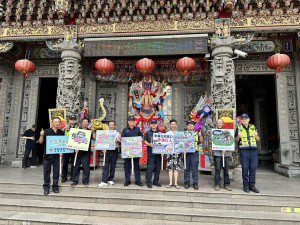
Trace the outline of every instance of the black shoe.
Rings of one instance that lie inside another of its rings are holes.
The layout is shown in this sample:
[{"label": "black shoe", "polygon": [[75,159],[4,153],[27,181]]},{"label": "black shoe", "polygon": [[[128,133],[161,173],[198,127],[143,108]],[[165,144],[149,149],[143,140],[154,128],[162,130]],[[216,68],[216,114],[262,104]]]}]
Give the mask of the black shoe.
[{"label": "black shoe", "polygon": [[249,193],[250,193],[249,185],[244,185],[243,188],[244,192]]},{"label": "black shoe", "polygon": [[124,186],[128,186],[132,183],[130,181],[126,181],[124,184]]},{"label": "black shoe", "polygon": [[53,189],[53,192],[57,194],[58,192],[59,194],[59,190],[57,189]]},{"label": "black shoe", "polygon": [[79,184],[75,182],[74,181],[71,185],[71,187],[74,187]]},{"label": "black shoe", "polygon": [[140,181],[136,181],[135,184],[141,187],[143,186],[143,183]]},{"label": "black shoe", "polygon": [[195,190],[198,190],[198,183],[194,183],[193,186]]},{"label": "black shoe", "polygon": [[149,188],[152,188],[152,184],[150,183],[151,184],[147,184],[148,189]]},{"label": "black shoe", "polygon": [[161,184],[157,182],[158,183],[153,183],[154,186],[161,187],[162,185]]},{"label": "black shoe", "polygon": [[44,190],[44,195],[48,195],[49,194],[49,190]]},{"label": "black shoe", "polygon": [[63,177],[61,180],[62,183],[65,183],[67,180],[67,178]]},{"label": "black shoe", "polygon": [[186,188],[184,189],[189,189],[190,185],[190,183],[185,183],[184,187]]},{"label": "black shoe", "polygon": [[21,168],[25,169],[28,167],[24,166]]},{"label": "black shoe", "polygon": [[250,185],[249,189],[251,189],[249,190],[255,193],[259,193],[259,190],[255,188],[255,185]]}]

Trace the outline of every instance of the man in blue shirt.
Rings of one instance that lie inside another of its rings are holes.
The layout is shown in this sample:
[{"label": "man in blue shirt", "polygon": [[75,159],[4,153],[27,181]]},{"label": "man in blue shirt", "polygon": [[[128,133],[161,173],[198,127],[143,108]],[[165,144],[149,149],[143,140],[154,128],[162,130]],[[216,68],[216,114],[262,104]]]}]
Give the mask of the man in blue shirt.
[{"label": "man in blue shirt", "polygon": [[145,143],[147,146],[147,152],[148,156],[147,167],[146,180],[147,186],[148,188],[152,188],[152,174],[154,169],[155,169],[155,173],[153,183],[153,185],[160,187],[161,187],[161,184],[158,183],[159,179],[161,164],[161,155],[159,154],[154,154],[152,153],[153,143],[153,135],[154,133],[158,133],[157,126],[157,120],[154,119],[150,121],[150,125],[151,129],[150,130],[146,132],[144,139]]},{"label": "man in blue shirt", "polygon": [[[129,116],[128,119],[128,124],[129,126],[123,129],[121,136],[122,137],[135,137],[139,136],[143,137],[143,134],[140,129],[141,128],[135,127],[135,119],[133,116]],[[139,186],[143,186],[142,182],[141,181],[140,173],[139,160],[140,158],[138,157],[133,159],[134,163],[135,183],[135,184]],[[127,186],[131,184],[130,178],[131,170],[130,171],[131,164],[131,160],[130,158],[126,158],[125,161],[125,181],[124,186]]]},{"label": "man in blue shirt", "polygon": [[22,168],[26,169],[27,168],[27,164],[30,153],[32,150],[32,161],[31,168],[35,168],[36,166],[36,150],[35,145],[38,139],[38,137],[36,133],[35,134],[36,129],[36,125],[32,125],[31,129],[26,130],[21,138],[22,139],[26,139],[25,151],[24,156],[22,162]]}]

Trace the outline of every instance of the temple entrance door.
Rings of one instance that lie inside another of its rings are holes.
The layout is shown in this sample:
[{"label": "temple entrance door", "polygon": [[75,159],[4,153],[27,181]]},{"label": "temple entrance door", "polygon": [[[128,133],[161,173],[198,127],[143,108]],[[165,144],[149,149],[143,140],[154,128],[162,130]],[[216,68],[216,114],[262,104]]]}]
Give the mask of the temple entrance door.
[{"label": "temple entrance door", "polygon": [[[50,127],[48,109],[55,108],[56,108],[56,104],[57,86],[58,78],[40,78],[39,94],[38,103],[38,114],[37,112],[38,117],[37,119],[38,133],[40,132],[41,128],[46,129]],[[40,164],[41,163],[43,152],[43,146],[39,146],[40,148],[37,152],[38,157],[39,159]]]},{"label": "temple entrance door", "polygon": [[278,158],[278,151],[279,143],[277,121],[276,95],[275,76],[273,75],[237,75],[236,78],[237,112],[237,116],[239,116],[243,113],[248,113],[250,118],[250,123],[255,125],[262,140],[258,143],[259,165],[264,165],[269,164],[273,168],[274,157]]}]

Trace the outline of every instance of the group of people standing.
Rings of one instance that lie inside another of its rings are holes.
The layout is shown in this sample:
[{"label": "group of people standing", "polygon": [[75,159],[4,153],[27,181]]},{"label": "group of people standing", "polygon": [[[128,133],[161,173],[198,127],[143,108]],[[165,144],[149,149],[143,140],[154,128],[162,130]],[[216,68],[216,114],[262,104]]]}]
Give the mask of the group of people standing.
[{"label": "group of people standing", "polygon": [[[114,184],[114,178],[119,146],[120,146],[122,137],[134,137],[139,136],[143,137],[147,150],[148,159],[146,177],[146,184],[149,189],[154,185],[160,187],[159,179],[162,161],[161,155],[152,153],[153,145],[153,134],[159,132],[157,128],[157,120],[154,119],[150,121],[150,130],[144,135],[136,125],[134,116],[128,116],[128,127],[124,128],[121,134],[117,133],[115,140],[115,150],[106,151],[105,164],[102,171],[102,181],[97,187],[102,187]],[[87,188],[89,184],[90,170],[91,140],[88,151],[77,151],[76,149],[74,153],[58,154],[46,154],[46,145],[44,145],[44,156],[43,160],[44,174],[44,182],[43,187],[45,195],[49,195],[51,167],[53,167],[53,184],[52,189],[54,193],[59,193],[58,185],[59,177],[60,157],[62,157],[62,183],[67,182],[68,165],[71,161],[71,173],[72,187],[78,186],[80,174],[80,165],[83,169],[82,182]],[[258,193],[255,184],[256,171],[258,160],[257,141],[261,140],[254,125],[249,124],[250,120],[248,114],[241,114],[241,124],[236,128],[235,135],[235,140],[239,145],[242,169],[243,189],[247,193],[251,191]],[[194,132],[196,141],[194,153],[187,153],[167,155],[167,161],[166,168],[169,172],[169,183],[166,187],[180,189],[178,182],[178,173],[182,168],[182,154],[185,159],[184,180],[184,188],[187,189],[191,186],[190,172],[192,169],[192,184],[194,189],[198,191],[199,176],[198,169],[199,161],[198,146],[204,141],[201,132]],[[52,127],[41,131],[39,139],[28,130],[24,134],[22,138],[42,144],[45,141],[47,136],[61,136],[69,134],[71,128],[78,128],[86,130],[91,130],[92,134],[91,139],[96,140],[96,133],[93,127],[88,128],[89,124],[88,119],[83,119],[80,126],[77,125],[77,117],[72,115],[69,119],[69,124],[64,130],[59,129],[61,122],[59,118],[52,119]],[[230,154],[226,151],[214,150],[213,153],[214,157],[215,171],[214,179],[216,191],[220,190],[220,174],[223,167],[224,172],[224,188],[231,192],[229,173],[229,158]],[[133,158],[134,169],[135,185],[142,186],[139,163],[139,158]],[[124,186],[131,185],[131,158],[125,159],[125,181]],[[170,122],[170,134],[177,131],[177,121],[173,119]],[[194,131],[195,125],[193,121],[186,122],[186,131]],[[223,129],[224,121],[219,119],[216,125],[216,129]],[[116,125],[114,121],[109,121],[109,130],[115,130]],[[30,150],[27,150],[27,143],[23,162],[23,166],[29,155]],[[75,166],[74,163],[75,152],[77,156]],[[34,132],[37,127],[32,127],[31,131]],[[222,159],[224,155],[224,164]],[[154,171],[154,178],[152,178]]]}]

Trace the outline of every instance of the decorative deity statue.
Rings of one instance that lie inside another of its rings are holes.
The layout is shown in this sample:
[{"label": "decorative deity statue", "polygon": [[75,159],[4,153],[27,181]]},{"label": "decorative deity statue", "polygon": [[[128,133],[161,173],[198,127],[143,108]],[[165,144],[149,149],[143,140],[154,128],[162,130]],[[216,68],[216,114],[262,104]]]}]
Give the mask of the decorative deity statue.
[{"label": "decorative deity statue", "polygon": [[212,7],[212,11],[208,13],[208,18],[215,19],[217,19],[219,15],[219,13],[215,11],[215,9],[216,8]]},{"label": "decorative deity statue", "polygon": [[208,12],[210,11],[210,7],[212,6],[212,1],[208,0],[206,0],[203,4],[204,8],[205,6],[205,11]]},{"label": "decorative deity statue", "polygon": [[142,22],[143,21],[143,17],[140,15],[140,11],[138,10],[137,9],[137,13],[134,17],[133,15],[133,21],[136,22]]},{"label": "decorative deity statue", "polygon": [[252,9],[253,6],[251,4],[249,8],[245,13],[245,16],[248,17],[253,17],[257,16],[257,11]]},{"label": "decorative deity statue", "polygon": [[105,8],[103,10],[105,13],[105,17],[109,17],[110,10],[108,5],[105,5]]},{"label": "decorative deity statue", "polygon": [[144,2],[143,2],[139,8],[140,8],[142,16],[143,15],[145,15],[145,13],[148,7],[146,6]]},{"label": "decorative deity statue", "polygon": [[167,20],[168,18],[166,14],[165,15],[164,10],[162,7],[161,12],[157,17],[158,20],[162,21],[163,20]]},{"label": "decorative deity statue", "polygon": [[263,4],[262,10],[261,8],[258,14],[258,16],[266,16],[264,17],[269,16],[271,15],[269,10],[266,8],[266,4]]},{"label": "decorative deity statue", "polygon": [[154,14],[158,14],[158,10],[160,9],[160,5],[157,4],[157,2],[154,2],[154,5],[152,7]]},{"label": "decorative deity statue", "polygon": [[299,8],[298,10],[298,8],[294,9],[294,3],[291,3],[290,8],[286,11],[286,15],[289,16],[294,15],[298,15]]},{"label": "decorative deity statue", "polygon": [[197,3],[196,4],[196,0],[193,0],[193,3],[190,4],[191,7],[193,12],[195,13],[197,11],[197,7],[200,5]]},{"label": "decorative deity statue", "polygon": [[132,106],[135,112],[134,116],[136,120],[136,126],[140,127],[143,133],[146,133],[150,128],[150,120],[155,119],[158,121],[158,130],[162,132],[166,131],[166,127],[164,123],[164,118],[162,102],[162,98],[166,95],[165,88],[166,84],[158,82],[153,80],[149,77],[150,78],[144,78],[139,82],[133,83],[130,89],[129,94],[129,98],[132,99]]},{"label": "decorative deity statue", "polygon": [[125,11],[125,15],[124,16],[123,15],[121,19],[122,21],[123,22],[130,22],[131,20],[131,16],[128,15],[128,11]]},{"label": "decorative deity statue", "polygon": [[280,3],[277,3],[277,5],[275,9],[273,10],[272,15],[273,16],[283,16],[283,11],[280,7]]},{"label": "decorative deity statue", "polygon": [[152,10],[150,8],[149,12],[150,13],[146,15],[146,20],[149,21],[155,21],[156,19],[155,15],[152,14]]},{"label": "decorative deity statue", "polygon": [[167,1],[167,4],[164,6],[168,14],[172,13],[171,12],[172,7],[173,7],[170,3],[170,1]]},{"label": "decorative deity statue", "polygon": [[263,4],[265,0],[255,0],[257,4],[257,8],[262,8]]},{"label": "decorative deity statue", "polygon": [[232,11],[232,18],[242,18],[243,16],[243,12],[239,10],[239,5],[236,5],[235,9],[236,10]]},{"label": "decorative deity statue", "polygon": [[189,8],[187,8],[185,13],[182,15],[182,19],[185,20],[192,20],[193,18],[193,13],[190,13]]},{"label": "decorative deity statue", "polygon": [[131,1],[129,5],[127,8],[128,12],[129,10],[129,15],[133,15],[133,13],[136,8],[135,5],[134,7]]},{"label": "decorative deity statue", "polygon": [[185,2],[184,5],[181,0],[180,3],[177,7],[178,7],[180,13],[183,13],[184,9],[186,6]]},{"label": "decorative deity statue", "polygon": [[173,20],[177,21],[181,19],[181,16],[178,12],[177,14],[177,10],[178,9],[174,8],[174,12],[171,14],[170,19]]},{"label": "decorative deity statue", "polygon": [[133,0],[135,8],[136,7],[138,7],[140,0]]},{"label": "decorative deity statue", "polygon": [[206,13],[204,12],[203,11],[202,7],[200,6],[199,10],[196,14],[195,18],[198,20],[202,20],[206,19]]}]

